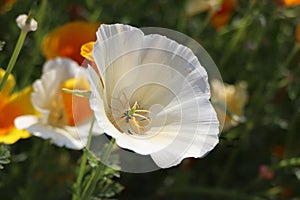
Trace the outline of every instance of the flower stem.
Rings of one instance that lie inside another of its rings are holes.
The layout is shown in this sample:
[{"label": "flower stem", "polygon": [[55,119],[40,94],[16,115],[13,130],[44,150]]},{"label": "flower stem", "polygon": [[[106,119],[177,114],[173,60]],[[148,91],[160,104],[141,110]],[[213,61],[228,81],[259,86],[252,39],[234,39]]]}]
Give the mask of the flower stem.
[{"label": "flower stem", "polygon": [[288,54],[287,58],[280,67],[280,71],[278,72],[281,72],[287,69],[289,65],[297,53],[300,49],[300,45],[299,43],[295,43],[295,44],[292,49],[290,53]]},{"label": "flower stem", "polygon": [[[80,199],[81,188],[81,184],[84,174],[87,161],[87,153],[88,152],[84,151],[81,160],[81,162],[77,178],[75,185],[75,194],[72,198],[73,200]],[[94,127],[95,118],[93,115],[93,117],[89,131],[89,133],[86,147],[84,148],[89,149],[91,141],[93,127]]]},{"label": "flower stem", "polygon": [[0,85],[0,93],[3,88],[6,82],[14,67],[17,59],[19,55],[21,49],[24,43],[27,33],[26,31],[21,30],[18,40],[12,55],[10,59],[9,63],[3,78],[2,79]]},{"label": "flower stem", "polygon": [[98,181],[104,173],[107,167],[105,163],[106,163],[112,151],[112,149],[115,143],[115,139],[113,137],[110,142],[107,147],[106,147],[101,160],[101,164],[97,167],[96,171],[93,171],[88,182],[85,187],[83,192],[82,199],[90,199],[89,197],[91,196],[95,188]]},{"label": "flower stem", "polygon": [[256,0],[252,0],[254,1],[249,2],[249,6],[246,12],[245,13],[243,18],[240,24],[239,28],[235,34],[230,41],[227,49],[224,53],[221,60],[219,64],[219,67],[224,68],[224,67],[232,54],[235,49],[236,51],[236,46],[238,45],[241,40],[246,34],[247,29],[252,22],[253,20],[250,13],[251,13],[252,10],[256,3]]},{"label": "flower stem", "polygon": [[294,144],[296,134],[298,133],[297,128],[296,128],[299,123],[299,114],[298,112],[294,112],[294,113],[289,124],[289,127],[286,134],[285,141],[285,147],[287,148],[284,154],[284,158],[289,158],[292,154],[293,156],[292,151]]},{"label": "flower stem", "polygon": [[[38,29],[39,34],[34,34],[33,41],[35,46],[40,46],[44,37],[44,36],[48,30],[47,31],[47,27],[44,22],[45,20],[45,16],[47,12],[47,10],[48,0],[41,0],[39,8],[34,12],[37,20],[38,20],[39,24],[39,31]],[[35,48],[33,49],[32,50],[32,55],[33,55],[30,60],[30,64],[29,62],[26,69],[26,73],[20,78],[22,78],[21,80],[20,87],[22,88],[32,83],[30,79],[33,73],[34,69],[40,58],[40,52],[41,52],[40,48]],[[29,13],[27,20],[31,15],[31,13]]]},{"label": "flower stem", "polygon": [[201,34],[202,34],[209,24],[211,18],[215,12],[216,11],[211,11],[207,13],[205,18],[202,24],[202,25],[197,32],[196,31],[195,37],[198,38],[200,37],[201,39]]}]

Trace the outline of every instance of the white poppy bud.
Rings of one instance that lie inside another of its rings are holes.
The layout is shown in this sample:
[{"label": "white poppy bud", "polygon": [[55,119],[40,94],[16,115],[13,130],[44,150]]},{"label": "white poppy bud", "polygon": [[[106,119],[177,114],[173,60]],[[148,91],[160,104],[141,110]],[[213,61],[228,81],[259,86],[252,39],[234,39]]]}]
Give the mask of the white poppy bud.
[{"label": "white poppy bud", "polygon": [[27,18],[29,17],[25,14],[23,14],[19,15],[16,19],[16,22],[18,26],[21,30],[26,31],[24,32],[36,31],[38,27],[38,24],[36,20],[32,18],[30,21],[30,22],[27,23]]}]

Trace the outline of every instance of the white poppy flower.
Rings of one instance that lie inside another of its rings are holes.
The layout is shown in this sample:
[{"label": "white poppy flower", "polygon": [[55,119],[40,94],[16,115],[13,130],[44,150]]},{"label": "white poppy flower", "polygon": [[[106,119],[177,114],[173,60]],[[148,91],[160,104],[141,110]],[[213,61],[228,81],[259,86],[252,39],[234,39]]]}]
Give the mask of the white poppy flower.
[{"label": "white poppy flower", "polygon": [[92,67],[88,67],[86,71],[91,87],[90,105],[95,114],[99,126],[103,128],[105,133],[116,139],[116,144],[122,148],[130,150],[142,155],[150,155],[154,162],[161,168],[167,168],[178,164],[186,157],[202,157],[212,150],[218,142],[219,124],[216,114],[210,102],[210,90],[206,71],[200,64],[197,58],[190,49],[164,36],[156,34],[146,35],[139,29],[131,26],[119,24],[111,25],[102,24],[97,33],[97,40],[93,49],[93,56],[100,75],[94,71]]},{"label": "white poppy flower", "polygon": [[[69,59],[58,58],[46,62],[43,68],[43,73],[40,79],[34,82],[33,87],[32,99],[31,100],[34,107],[41,115],[35,116],[33,115],[21,116],[15,119],[15,124],[18,129],[26,129],[34,135],[47,139],[51,139],[53,143],[59,146],[65,146],[72,149],[82,149],[86,144],[89,130],[91,122],[92,112],[89,108],[88,99],[80,98],[68,93],[63,92],[61,88],[74,89],[89,89],[88,82],[83,79],[75,82],[74,78],[81,70],[77,63]],[[99,127],[95,130],[99,131]]]}]

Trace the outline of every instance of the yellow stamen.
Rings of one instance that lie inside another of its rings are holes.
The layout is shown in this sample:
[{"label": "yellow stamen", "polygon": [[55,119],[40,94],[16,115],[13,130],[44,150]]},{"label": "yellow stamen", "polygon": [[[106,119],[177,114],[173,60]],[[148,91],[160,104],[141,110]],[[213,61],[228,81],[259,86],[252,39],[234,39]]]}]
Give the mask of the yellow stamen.
[{"label": "yellow stamen", "polygon": [[[113,98],[111,99],[118,103],[112,107],[111,110],[113,112],[108,112],[109,118],[114,118],[111,121],[118,130],[122,130],[122,132],[128,133],[132,135],[132,134],[136,133],[136,134],[140,135],[141,133],[146,131],[146,126],[150,124],[151,120],[147,115],[152,112],[148,111],[150,110],[143,109],[139,109],[139,105],[137,101],[136,100],[132,107],[131,105],[130,107],[129,100],[127,97],[123,92],[120,98]],[[120,105],[120,108],[116,108],[117,105]],[[122,97],[123,101],[121,99]],[[124,101],[125,98],[125,103]]]}]

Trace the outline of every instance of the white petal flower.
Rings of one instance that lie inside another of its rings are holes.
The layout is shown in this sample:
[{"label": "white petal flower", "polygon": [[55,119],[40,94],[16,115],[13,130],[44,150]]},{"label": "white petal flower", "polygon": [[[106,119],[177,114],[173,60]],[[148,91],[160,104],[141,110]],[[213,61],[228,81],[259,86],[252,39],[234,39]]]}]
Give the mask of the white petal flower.
[{"label": "white petal flower", "polygon": [[[72,149],[81,149],[86,145],[89,129],[91,123],[92,111],[89,109],[88,100],[80,97],[72,96],[72,94],[62,92],[62,87],[68,87],[80,89],[85,89],[88,87],[88,83],[83,79],[76,82],[75,77],[81,70],[77,63],[69,59],[64,59],[58,58],[47,62],[46,62],[43,68],[43,73],[41,79],[34,82],[33,86],[34,90],[32,94],[32,103],[35,108],[40,114],[40,116],[35,116],[31,115],[18,117],[15,121],[16,127],[20,129],[26,129],[34,135],[46,139],[51,139],[53,143],[59,146],[65,146]],[[102,132],[98,127],[93,131],[100,133]]]},{"label": "white petal flower", "polygon": [[36,31],[38,26],[38,24],[36,20],[35,19],[31,19],[29,23],[26,23],[28,16],[26,14],[22,14],[20,15],[16,18],[16,20],[17,24],[20,29],[26,32],[32,31]]},{"label": "white petal flower", "polygon": [[107,25],[102,24],[97,33],[97,41],[94,46],[93,54],[100,76],[90,67],[86,70],[91,86],[90,105],[95,114],[99,126],[103,128],[105,133],[116,139],[116,143],[122,148],[131,150],[142,155],[150,155],[154,162],[161,168],[167,168],[178,164],[186,157],[202,157],[212,150],[218,142],[218,120],[215,112],[210,102],[210,90],[206,71],[200,64],[197,58],[190,49],[166,37],[157,34],[145,35],[140,29],[123,24]]}]

